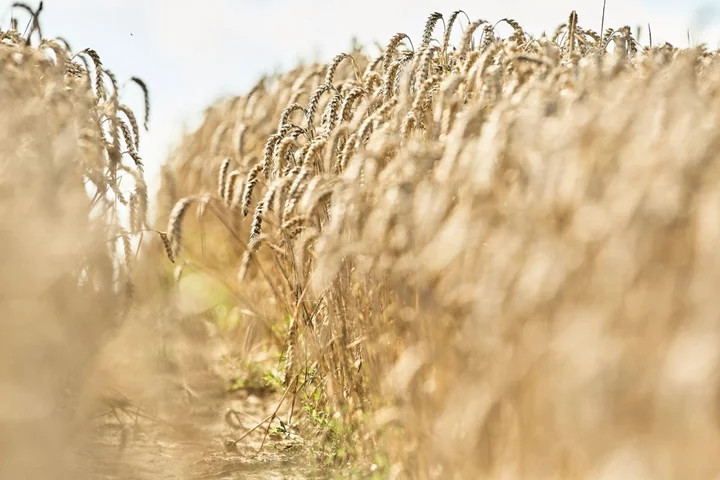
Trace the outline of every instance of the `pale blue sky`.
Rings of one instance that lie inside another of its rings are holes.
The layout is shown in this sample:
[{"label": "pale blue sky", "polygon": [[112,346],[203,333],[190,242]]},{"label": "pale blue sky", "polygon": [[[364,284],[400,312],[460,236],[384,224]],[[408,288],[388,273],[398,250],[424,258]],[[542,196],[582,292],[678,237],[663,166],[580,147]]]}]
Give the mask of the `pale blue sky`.
[{"label": "pale blue sky", "polygon": [[[470,17],[495,21],[505,17],[515,18],[530,32],[551,31],[566,19],[572,9],[577,10],[581,26],[600,30],[602,1],[505,0],[500,2],[483,2],[464,0],[364,0],[351,2],[326,0],[45,0],[42,22],[45,36],[64,36],[76,52],[90,46],[98,51],[106,67],[113,71],[121,82],[134,75],[144,78],[150,89],[152,100],[151,132],[141,134],[141,148],[152,189],[157,185],[155,177],[171,146],[178,141],[184,125],[195,125],[205,107],[221,95],[244,93],[264,73],[292,66],[300,59],[328,59],[350,47],[352,37],[357,36],[361,41],[386,43],[393,34],[402,31],[418,39],[427,15],[436,10],[446,15],[461,7]],[[702,0],[608,0],[605,26],[651,24],[654,41],[686,45],[687,28],[691,29],[692,38],[717,49],[720,40],[720,11],[701,7],[710,3]],[[9,24],[11,0],[0,0],[0,21],[5,29]],[[126,103],[140,111],[143,100],[133,87],[125,94]]]}]

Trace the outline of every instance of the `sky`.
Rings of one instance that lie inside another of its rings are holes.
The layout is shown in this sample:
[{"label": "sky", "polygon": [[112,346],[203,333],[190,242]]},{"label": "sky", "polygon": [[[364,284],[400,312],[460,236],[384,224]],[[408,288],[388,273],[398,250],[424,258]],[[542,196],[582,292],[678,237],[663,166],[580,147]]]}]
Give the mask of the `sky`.
[{"label": "sky", "polygon": [[[531,33],[551,32],[576,9],[582,27],[601,30],[602,0],[504,0],[500,2],[482,2],[467,0],[363,0],[351,2],[338,0],[45,0],[41,21],[45,37],[63,36],[75,52],[93,47],[122,84],[133,75],[142,78],[150,89],[152,112],[149,132],[142,132],[140,153],[144,160],[150,188],[157,188],[157,175],[171,148],[180,140],[182,132],[197,126],[204,109],[220,96],[244,94],[264,74],[294,67],[299,61],[330,60],[335,54],[350,50],[353,36],[365,44],[386,43],[395,33],[405,32],[415,39],[420,37],[427,16],[436,10],[448,16],[453,10],[462,9],[474,20],[481,18],[492,22],[508,17],[516,20]],[[607,0],[605,27],[651,25],[654,43],[668,41],[678,46],[686,46],[688,28],[692,43],[705,43],[712,48],[720,48],[720,9],[707,0]],[[129,84],[121,93],[121,98],[137,112],[142,112],[142,96],[133,84]],[[0,27],[6,30],[10,22],[12,1],[0,0]],[[20,23],[28,19],[23,13],[16,13]]]}]

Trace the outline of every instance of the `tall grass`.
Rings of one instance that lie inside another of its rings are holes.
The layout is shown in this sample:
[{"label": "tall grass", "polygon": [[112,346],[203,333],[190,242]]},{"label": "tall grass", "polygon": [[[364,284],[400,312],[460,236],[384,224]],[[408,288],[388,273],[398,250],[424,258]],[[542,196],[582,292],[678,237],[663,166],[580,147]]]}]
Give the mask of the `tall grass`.
[{"label": "tall grass", "polygon": [[465,22],[464,11],[430,16],[421,42],[398,33],[377,57],[358,51],[339,55],[327,65],[311,65],[260,81],[250,93],[209,107],[204,124],[181,143],[164,168],[161,197],[181,264],[221,279],[234,294],[247,322],[261,317],[283,353],[285,387],[327,416],[324,430],[338,462],[352,455],[376,464],[383,476],[423,478],[583,478],[593,475],[631,478],[711,478],[720,468],[715,452],[720,444],[717,412],[720,308],[715,292],[720,264],[720,198],[717,193],[720,146],[720,71],[717,51],[640,45],[628,27],[596,33],[582,27],[575,13],[550,36],[533,37],[513,20]]},{"label": "tall grass", "polygon": [[[147,280],[161,254],[176,298],[184,302],[205,279],[213,289],[205,298],[228,307],[223,323],[237,334],[237,354],[252,360],[258,344],[281,359],[267,377],[283,390],[284,416],[271,415],[259,426],[276,426],[275,434],[304,437],[319,460],[383,478],[714,478],[718,475],[719,307],[715,292],[719,274],[720,206],[720,69],[717,51],[641,45],[627,27],[597,33],[584,28],[575,13],[550,36],[533,37],[511,18],[492,23],[459,12],[430,15],[420,40],[397,33],[376,56],[359,49],[258,82],[247,95],[221,101],[209,108],[201,128],[184,138],[163,168],[157,231],[146,218],[148,201],[139,149],[142,125],[148,126],[149,101],[143,80],[131,79],[146,94],[143,118],[121,102],[115,78],[92,48],[74,54],[64,40],[43,38],[37,10],[22,4],[14,7],[31,15],[28,32],[0,31],[0,452],[0,478],[78,478],[69,452],[89,411],[81,397],[97,357],[139,302],[167,293]],[[136,256],[144,234],[157,240],[155,255]],[[122,344],[105,355],[127,356]],[[179,313],[158,311],[152,313],[174,319]]]},{"label": "tall grass", "polygon": [[[80,412],[74,411],[89,368],[105,338],[120,325],[133,304],[133,262],[137,232],[146,226],[147,193],[138,149],[138,127],[132,110],[121,103],[112,73],[104,68],[97,52],[88,49],[74,55],[64,41],[42,38],[38,20],[40,11],[19,5],[32,13],[31,27],[24,36],[17,30],[0,31],[0,252],[0,460],[0,478],[74,478],[69,447],[73,446]],[[122,206],[132,207],[132,225],[128,225]]]}]

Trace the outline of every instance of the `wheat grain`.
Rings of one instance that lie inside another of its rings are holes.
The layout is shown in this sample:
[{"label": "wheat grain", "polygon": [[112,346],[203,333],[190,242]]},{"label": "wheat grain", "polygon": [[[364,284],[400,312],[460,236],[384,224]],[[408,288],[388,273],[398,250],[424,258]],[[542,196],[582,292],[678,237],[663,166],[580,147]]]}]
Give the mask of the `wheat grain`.
[{"label": "wheat grain", "polygon": [[482,20],[478,20],[473,22],[466,28],[461,39],[459,48],[456,54],[456,58],[462,60],[466,55],[468,50],[471,46],[471,44],[474,32],[481,26],[489,22]]},{"label": "wheat grain", "polygon": [[393,62],[393,58],[398,47],[403,40],[407,40],[412,45],[410,38],[407,34],[403,33],[398,33],[392,37],[390,41],[387,46],[383,55],[383,70],[386,71]]},{"label": "wheat grain", "polygon": [[249,209],[252,197],[253,190],[257,182],[257,178],[260,173],[262,169],[262,163],[258,163],[249,172],[245,181],[243,197],[242,198],[242,212],[243,216],[247,216]]},{"label": "wheat grain", "polygon": [[132,129],[133,137],[135,140],[134,145],[134,149],[137,151],[139,148],[140,137],[139,132],[139,127],[135,116],[131,109],[125,105],[119,104],[117,109],[122,112],[127,117],[129,122]]},{"label": "wheat grain", "polygon": [[138,207],[138,201],[137,197],[134,193],[130,195],[129,202],[129,223],[130,233],[137,233],[141,227],[138,224],[138,215],[137,211]]},{"label": "wheat grain", "polygon": [[[175,258],[172,246],[171,240],[166,232],[157,232],[160,238],[164,248],[167,258],[173,263],[175,263]],[[177,282],[179,280],[176,280],[176,284]]]},{"label": "wheat grain", "polygon": [[339,111],[343,98],[341,95],[334,95],[328,103],[322,116],[321,125],[322,135],[328,135],[335,127],[338,121],[338,117]]},{"label": "wheat grain", "polygon": [[238,170],[234,170],[229,174],[225,183],[225,187],[222,193],[222,197],[225,201],[227,206],[231,208],[234,208],[236,204],[236,199],[238,195],[236,191],[240,192],[243,190],[238,188],[237,187],[238,182],[241,181],[241,174]]},{"label": "wheat grain", "polygon": [[116,121],[119,129],[123,137],[125,144],[127,150],[130,151],[135,152],[135,145],[136,145],[129,127],[124,121],[118,118]]},{"label": "wheat grain", "polygon": [[143,93],[144,99],[144,113],[145,111],[144,120],[144,127],[147,131],[150,119],[150,103],[149,90],[144,81],[137,77],[131,77],[131,81],[137,84],[141,89]]},{"label": "wheat grain", "polygon": [[247,275],[250,263],[252,261],[253,257],[259,250],[262,245],[269,242],[269,237],[266,235],[260,235],[253,238],[249,243],[247,249],[243,255],[240,268],[238,274],[238,283],[242,283]]},{"label": "wheat grain", "polygon": [[278,129],[280,129],[288,123],[291,116],[295,111],[302,111],[307,119],[307,112],[305,108],[301,105],[293,102],[286,107],[281,114],[278,126]]},{"label": "wheat grain", "polygon": [[190,197],[186,197],[177,202],[170,213],[167,231],[173,247],[172,251],[173,257],[178,258],[182,245],[182,226],[183,220],[189,208],[198,198],[192,196]]},{"label": "wheat grain", "polygon": [[331,84],[325,83],[317,87],[311,96],[308,105],[306,109],[306,120],[308,128],[312,127],[314,123],[314,118],[320,99],[325,92],[335,89]]},{"label": "wheat grain", "polygon": [[231,158],[226,158],[221,164],[218,173],[217,191],[219,196],[223,198],[228,199],[225,193],[227,189],[227,180],[229,168],[230,168]]},{"label": "wheat grain", "polygon": [[444,23],[443,15],[438,12],[434,12],[429,16],[424,28],[420,48],[421,51],[429,46],[432,39],[432,34],[438,21],[443,20]]},{"label": "wheat grain", "polygon": [[81,54],[85,54],[90,57],[93,62],[95,69],[95,76],[96,94],[99,99],[106,99],[107,93],[104,85],[103,74],[104,71],[102,62],[99,56],[95,50],[91,49],[86,49],[79,53]]},{"label": "wheat grain", "polygon": [[336,71],[342,61],[347,58],[352,58],[349,54],[342,53],[335,56],[334,58],[328,66],[326,75],[324,80],[324,84],[328,84],[332,85]]}]

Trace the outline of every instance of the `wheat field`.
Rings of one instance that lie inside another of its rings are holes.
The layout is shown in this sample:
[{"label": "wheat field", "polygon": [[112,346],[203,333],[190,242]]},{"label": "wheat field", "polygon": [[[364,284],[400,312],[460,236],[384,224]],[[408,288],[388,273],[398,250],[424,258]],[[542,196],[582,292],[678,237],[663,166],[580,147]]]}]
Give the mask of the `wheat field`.
[{"label": "wheat field", "polygon": [[[72,54],[64,40],[43,39],[39,22],[35,21],[25,37],[17,30],[0,31],[0,127],[2,131],[0,146],[0,292],[0,470],[0,478],[19,478],[64,478],[71,467],[61,448],[73,437],[72,423],[57,413],[77,395],[107,335],[115,330],[133,304],[133,242],[137,232],[149,223],[146,215],[148,199],[141,158],[137,155],[139,128],[135,113],[120,101],[114,75],[104,68],[97,52],[91,49]],[[123,222],[122,206],[133,206],[133,225]],[[135,79],[138,88],[148,91],[141,79]]]},{"label": "wheat field", "polygon": [[[14,28],[0,35],[3,142],[0,148],[1,343],[0,459],[0,478],[16,478],[37,462],[35,440],[41,430],[46,452],[57,452],[78,421],[87,422],[89,405],[118,406],[118,395],[138,411],[154,401],[150,422],[178,422],[194,405],[190,400],[170,417],[156,400],[176,395],[194,396],[193,372],[200,369],[222,393],[225,372],[217,372],[218,346],[236,367],[224,394],[236,406],[213,414],[235,430],[201,437],[207,445],[222,444],[224,464],[249,457],[243,443],[253,440],[258,452],[283,445],[321,476],[395,479],[554,478],[716,479],[720,473],[716,450],[720,445],[720,306],[715,291],[720,274],[720,106],[720,53],[702,47],[642,44],[629,26],[597,32],[583,28],[575,12],[550,35],[533,35],[512,19],[489,22],[460,11],[430,14],[421,39],[398,33],[376,52],[360,45],[325,64],[307,64],[282,74],[262,78],[249,93],[210,105],[200,128],[180,139],[162,168],[160,192],[149,200],[138,145],[150,111],[148,85],[134,77],[146,100],[139,115],[120,101],[116,81],[93,49],[73,54],[66,42],[42,38],[39,21],[25,38]],[[135,398],[117,376],[102,374],[104,388],[93,383],[109,358],[118,371],[148,370]],[[146,364],[161,357],[173,365],[174,383],[162,383]],[[49,411],[69,389],[82,399],[68,402],[72,420]],[[254,398],[262,415],[243,427],[232,427]],[[188,464],[170,477],[130,474],[127,478],[204,478]],[[66,457],[47,454],[46,468],[56,468]],[[196,331],[198,314],[211,333]],[[185,343],[179,348],[177,330],[187,329]]]}]

